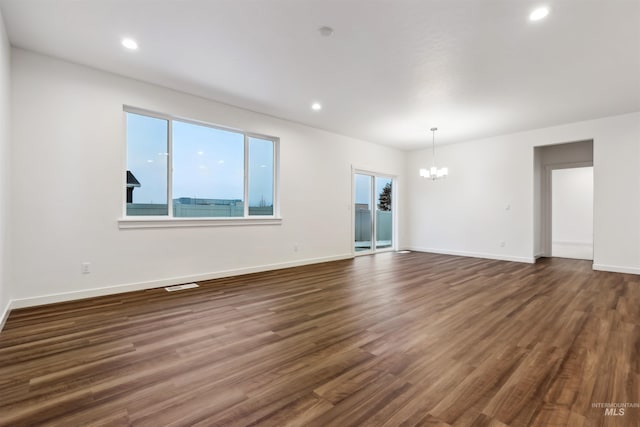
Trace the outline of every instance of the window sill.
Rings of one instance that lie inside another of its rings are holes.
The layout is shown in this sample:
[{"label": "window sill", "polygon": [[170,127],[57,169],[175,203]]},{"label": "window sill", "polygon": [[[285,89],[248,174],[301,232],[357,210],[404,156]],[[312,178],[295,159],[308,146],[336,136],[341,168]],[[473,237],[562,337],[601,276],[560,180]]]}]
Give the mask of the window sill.
[{"label": "window sill", "polygon": [[119,229],[134,229],[157,228],[171,228],[194,227],[215,227],[238,226],[271,225],[280,225],[282,222],[282,218],[270,217],[234,218],[166,218],[141,217],[137,218],[122,218],[118,219],[118,225]]}]

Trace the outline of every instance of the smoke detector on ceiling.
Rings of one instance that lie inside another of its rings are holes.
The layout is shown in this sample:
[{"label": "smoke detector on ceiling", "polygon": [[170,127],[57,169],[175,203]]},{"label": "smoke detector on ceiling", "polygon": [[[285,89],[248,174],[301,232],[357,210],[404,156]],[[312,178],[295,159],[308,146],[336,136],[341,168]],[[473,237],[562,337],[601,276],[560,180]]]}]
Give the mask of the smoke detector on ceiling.
[{"label": "smoke detector on ceiling", "polygon": [[318,30],[321,35],[325,37],[329,37],[333,35],[334,31],[331,27],[325,26],[323,26],[318,29]]}]

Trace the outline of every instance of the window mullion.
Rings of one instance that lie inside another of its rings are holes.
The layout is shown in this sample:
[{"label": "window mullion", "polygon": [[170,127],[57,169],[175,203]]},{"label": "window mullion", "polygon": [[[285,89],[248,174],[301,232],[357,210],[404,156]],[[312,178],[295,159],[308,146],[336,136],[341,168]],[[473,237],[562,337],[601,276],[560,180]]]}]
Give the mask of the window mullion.
[{"label": "window mullion", "polygon": [[172,218],[173,216],[172,187],[173,179],[172,180],[173,170],[173,133],[172,129],[173,121],[168,119],[167,155],[167,189],[168,217]]},{"label": "window mullion", "polygon": [[273,168],[272,179],[273,185],[272,192],[273,190],[272,199],[272,216],[279,216],[279,205],[278,182],[278,173],[279,169],[278,160],[276,153],[278,149],[277,145],[275,140],[272,140],[273,155],[272,160]]},{"label": "window mullion", "polygon": [[249,207],[249,202],[248,198],[249,192],[249,138],[247,134],[243,132],[244,140],[244,218],[248,217]]},{"label": "window mullion", "polygon": [[372,204],[371,209],[372,221],[372,225],[371,250],[376,252],[377,240],[377,235],[376,237],[377,229],[377,211],[376,188],[376,177],[371,175],[371,196]]}]

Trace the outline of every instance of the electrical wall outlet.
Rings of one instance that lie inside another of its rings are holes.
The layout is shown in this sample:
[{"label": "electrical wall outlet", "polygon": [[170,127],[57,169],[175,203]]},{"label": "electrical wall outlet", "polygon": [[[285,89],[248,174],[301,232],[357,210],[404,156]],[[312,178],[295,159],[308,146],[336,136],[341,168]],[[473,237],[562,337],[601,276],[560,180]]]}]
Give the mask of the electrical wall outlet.
[{"label": "electrical wall outlet", "polygon": [[84,274],[88,274],[90,273],[90,269],[91,263],[89,262],[83,262],[81,265],[81,273]]}]

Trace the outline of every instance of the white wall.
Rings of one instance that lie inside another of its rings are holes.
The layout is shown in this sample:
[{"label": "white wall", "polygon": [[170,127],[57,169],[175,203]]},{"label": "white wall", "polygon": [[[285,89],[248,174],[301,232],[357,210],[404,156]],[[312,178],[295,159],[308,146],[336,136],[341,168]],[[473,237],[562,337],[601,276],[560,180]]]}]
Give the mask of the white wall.
[{"label": "white wall", "polygon": [[0,12],[0,330],[8,311],[9,295],[8,291],[9,279],[9,261],[8,227],[9,207],[8,201],[10,188],[10,164],[9,160],[10,152],[10,56],[10,48],[2,16]]},{"label": "white wall", "polygon": [[593,141],[583,141],[564,143],[539,147],[537,147],[541,153],[541,164],[543,167],[559,165],[565,165],[573,163],[593,163],[594,154]]},{"label": "white wall", "polygon": [[[418,168],[430,162],[428,150],[406,153],[233,107],[14,48],[11,60],[11,147],[12,173],[10,251],[2,251],[11,258],[4,263],[3,298],[10,297],[16,307],[248,271],[351,256],[352,245],[351,202],[351,167],[397,175],[400,212],[399,247],[532,262],[534,238],[534,146],[594,139],[594,242],[594,267],[640,274],[640,113],[587,121],[470,142],[437,147],[439,164],[449,167],[450,177],[436,183],[418,178]],[[281,137],[281,204],[283,224],[274,226],[260,226],[124,230],[117,228],[124,197],[122,182],[125,154],[123,103],[158,111]],[[79,265],[86,260],[92,263],[92,274],[82,276]],[[6,134],[3,138],[4,161],[8,151]],[[7,279],[7,265],[13,266]]]},{"label": "white wall", "polygon": [[433,182],[421,179],[418,175],[418,168],[431,162],[428,149],[409,154],[407,165],[407,197],[410,202],[407,227],[410,231],[407,244],[413,249],[533,262],[534,256],[534,147],[575,141],[594,140],[594,269],[640,273],[640,148],[640,113],[636,113],[581,122],[473,141],[436,147],[438,160],[441,166],[449,166],[449,176],[446,180]]},{"label": "white wall", "polygon": [[533,245],[534,247],[533,252],[534,258],[542,257],[542,212],[541,205],[543,200],[542,181],[543,174],[542,161],[542,156],[539,149],[534,149],[533,184],[534,185],[533,192],[533,204],[534,208],[533,219],[534,224],[533,225],[534,238]]},{"label": "white wall", "polygon": [[[402,208],[405,162],[405,153],[388,148],[248,111],[18,49],[13,49],[12,98],[13,176],[16,187],[13,193],[12,252],[14,271],[11,293],[14,307],[116,291],[144,287],[226,274],[352,256],[351,195],[351,166],[398,176],[398,200]],[[123,104],[280,137],[282,225],[163,229],[120,230],[116,222],[122,213],[125,151]],[[83,261],[91,262],[92,272],[85,276],[79,272]]]},{"label": "white wall", "polygon": [[557,257],[584,259],[593,259],[593,167],[557,169],[552,171],[552,256]]}]

